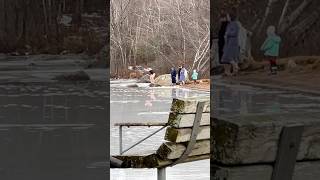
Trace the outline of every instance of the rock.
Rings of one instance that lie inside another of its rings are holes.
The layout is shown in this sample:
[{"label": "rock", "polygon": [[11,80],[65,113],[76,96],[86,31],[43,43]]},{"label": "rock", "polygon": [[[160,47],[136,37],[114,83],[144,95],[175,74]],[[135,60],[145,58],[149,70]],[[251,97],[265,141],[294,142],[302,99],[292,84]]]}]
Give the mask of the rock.
[{"label": "rock", "polygon": [[140,87],[136,84],[129,84],[125,87],[133,87],[131,88],[135,87],[133,88],[138,87]]},{"label": "rock", "polygon": [[152,83],[148,86],[151,87],[161,87],[161,85],[157,84],[152,84]]},{"label": "rock", "polygon": [[68,50],[64,50],[59,54],[61,55],[65,55],[69,53],[69,51]]},{"label": "rock", "polygon": [[171,81],[171,75],[169,74],[166,74],[158,76],[155,80],[155,84],[157,84],[161,86],[170,86],[172,84]]},{"label": "rock", "polygon": [[297,65],[295,61],[290,59],[287,64],[287,70],[290,72],[296,72],[300,70],[299,66]]},{"label": "rock", "polygon": [[67,73],[60,75],[59,75],[52,79],[55,79],[53,80],[66,81],[85,81],[90,80],[90,77],[86,72],[82,71],[76,71],[78,72]]},{"label": "rock", "polygon": [[138,83],[150,83],[150,76],[151,75],[147,74],[145,75],[144,75],[140,78],[139,79],[137,82]]},{"label": "rock", "polygon": [[289,60],[287,64],[287,68],[289,69],[298,67],[297,66],[297,65],[294,60]]}]

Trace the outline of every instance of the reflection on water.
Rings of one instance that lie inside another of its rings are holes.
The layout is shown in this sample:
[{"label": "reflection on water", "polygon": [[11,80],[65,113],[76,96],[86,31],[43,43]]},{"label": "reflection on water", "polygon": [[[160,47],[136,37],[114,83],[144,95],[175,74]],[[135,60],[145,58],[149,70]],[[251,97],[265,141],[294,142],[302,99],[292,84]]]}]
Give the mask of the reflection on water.
[{"label": "reflection on water", "polygon": [[220,84],[216,83],[212,91],[214,102],[214,109],[213,111],[215,116],[223,115],[244,114],[253,114],[251,113],[260,114],[282,113],[299,112],[319,112],[320,108],[320,97],[298,93],[269,89],[255,88],[247,86],[238,85]]},{"label": "reflection on water", "polygon": [[[111,99],[111,120],[110,124],[111,130],[110,146],[111,154],[119,154],[119,142],[118,129],[114,127],[114,123],[121,122],[167,122],[171,104],[173,98],[182,97],[209,96],[209,93],[192,91],[190,90],[174,88],[124,88],[119,86],[117,87],[113,86],[111,89],[110,101]],[[204,160],[195,162],[178,165],[171,168],[167,168],[167,180],[209,180],[209,160]],[[140,180],[145,179],[152,180],[156,179],[156,169],[111,169],[111,180]],[[124,132],[123,136],[124,140],[124,149],[158,129],[160,127],[145,128],[131,127],[129,128],[124,128]],[[142,146],[146,150],[155,150],[161,145],[164,135],[164,131],[162,131],[157,134],[136,147],[129,151],[131,153],[138,152]]]},{"label": "reflection on water", "polygon": [[106,153],[108,150],[105,145],[107,128],[108,107],[107,99],[108,95],[106,83],[93,83],[74,84],[22,84],[0,85],[0,180],[44,180],[97,180],[106,178]]}]

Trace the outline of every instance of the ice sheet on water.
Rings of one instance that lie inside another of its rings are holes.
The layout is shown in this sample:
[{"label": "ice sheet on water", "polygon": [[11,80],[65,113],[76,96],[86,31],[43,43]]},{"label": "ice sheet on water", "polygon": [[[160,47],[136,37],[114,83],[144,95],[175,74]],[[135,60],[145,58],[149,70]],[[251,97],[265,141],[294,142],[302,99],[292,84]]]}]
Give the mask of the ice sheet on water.
[{"label": "ice sheet on water", "polygon": [[116,101],[112,100],[111,99],[110,104],[117,103],[123,104],[132,103],[138,103],[141,101],[137,100],[130,100]]},{"label": "ice sheet on water", "polygon": [[169,112],[139,112],[141,113],[137,113],[137,115],[141,116],[142,115],[169,115]]},{"label": "ice sheet on water", "polygon": [[111,79],[110,84],[119,84],[124,83],[122,84],[129,83],[134,83],[138,81],[135,79],[130,80],[126,79],[119,79],[117,80],[112,80]]}]

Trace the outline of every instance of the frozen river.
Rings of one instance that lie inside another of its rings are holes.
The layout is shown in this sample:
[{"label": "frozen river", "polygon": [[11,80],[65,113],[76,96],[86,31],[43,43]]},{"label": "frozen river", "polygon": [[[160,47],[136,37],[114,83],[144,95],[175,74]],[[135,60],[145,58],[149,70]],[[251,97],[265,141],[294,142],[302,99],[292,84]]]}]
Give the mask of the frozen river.
[{"label": "frozen river", "polygon": [[211,91],[213,96],[214,102],[214,107],[215,107],[213,111],[215,116],[227,115],[244,114],[262,114],[283,113],[300,112],[305,113],[320,112],[320,97],[318,96],[296,92],[282,90],[261,88],[242,85],[236,84],[232,84],[220,83],[219,81],[215,81],[214,87]]},{"label": "frozen river", "polygon": [[0,85],[0,180],[98,180],[105,179],[107,165],[106,161],[108,149],[106,145],[107,133],[107,122],[109,110],[107,98],[109,94],[107,90],[107,83],[101,82],[89,82],[76,84],[50,83],[6,84]]},{"label": "frozen river", "polygon": [[[137,88],[127,88],[123,87],[119,84],[111,84],[111,93],[110,97],[111,113],[111,118],[110,125],[111,131],[110,146],[111,154],[119,154],[119,149],[118,128],[114,127],[114,123],[123,122],[167,122],[172,99],[176,97],[210,96],[209,93],[172,88],[149,88],[145,87]],[[173,167],[167,168],[167,180],[210,180],[209,159],[195,162],[178,165]],[[149,180],[156,180],[156,169],[111,169],[111,180],[140,180],[144,179]],[[124,149],[157,129],[159,127],[151,128],[142,128],[132,127],[128,129],[124,127]],[[142,147],[146,147],[150,150],[156,149],[162,143],[164,135],[164,131],[162,131],[131,150],[129,152],[137,152]]]}]

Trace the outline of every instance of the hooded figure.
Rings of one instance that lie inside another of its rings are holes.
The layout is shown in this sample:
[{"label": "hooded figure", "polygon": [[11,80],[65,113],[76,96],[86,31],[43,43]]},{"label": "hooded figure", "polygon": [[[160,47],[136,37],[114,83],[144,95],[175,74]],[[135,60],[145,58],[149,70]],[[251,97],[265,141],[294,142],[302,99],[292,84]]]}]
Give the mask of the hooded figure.
[{"label": "hooded figure", "polygon": [[189,79],[188,71],[185,67],[184,70],[184,75],[185,81],[188,81]]},{"label": "hooded figure", "polygon": [[198,78],[198,74],[196,70],[193,70],[192,77],[193,80],[197,80]]},{"label": "hooded figure", "polygon": [[183,84],[181,85],[185,84],[185,72],[186,70],[183,66],[180,72],[180,78],[179,81]]},{"label": "hooded figure", "polygon": [[280,47],[281,39],[275,32],[275,30],[276,30],[274,26],[269,26],[267,30],[267,37],[263,44],[262,43],[261,49],[264,53],[264,54],[269,61],[271,74],[277,74],[277,67],[276,60],[279,55],[279,51]]},{"label": "hooded figure", "polygon": [[266,56],[277,57],[279,56],[279,51],[280,47],[281,39],[275,32],[275,27],[273,26],[269,26],[267,30],[267,37],[262,46],[261,45],[261,50],[264,51],[264,55]]},{"label": "hooded figure", "polygon": [[227,17],[227,15],[222,15],[220,21],[221,23],[220,28],[218,34],[218,46],[219,62],[220,64],[224,64],[223,63],[221,60],[223,55],[223,51],[225,43],[225,35],[228,23],[229,23]]},{"label": "hooded figure", "polygon": [[[230,21],[227,27],[225,34],[225,43],[223,51],[223,53],[221,61],[224,65],[224,67],[225,75],[229,76],[232,75],[236,75],[239,69],[238,63],[239,63],[240,48],[239,41],[239,35],[240,29],[239,24],[237,20],[237,10],[233,8],[231,13],[230,11],[229,18],[230,16]],[[231,71],[231,66],[232,68],[232,74]]]},{"label": "hooded figure", "polygon": [[237,23],[236,19],[232,19],[232,20],[227,26],[227,28],[225,34],[225,43],[223,51],[222,59],[222,63],[231,63],[232,61],[237,62],[239,58],[240,51],[239,44],[239,33],[240,29],[238,22]]},{"label": "hooded figure", "polygon": [[195,70],[193,70],[192,76],[191,76],[193,81],[194,81],[195,84],[198,78],[198,72]]},{"label": "hooded figure", "polygon": [[178,80],[180,83],[180,75],[182,68],[182,66],[179,66],[178,71]]},{"label": "hooded figure", "polygon": [[177,73],[175,68],[173,66],[171,69],[170,75],[171,73],[171,77],[172,83],[174,86],[176,83],[176,77]]}]

